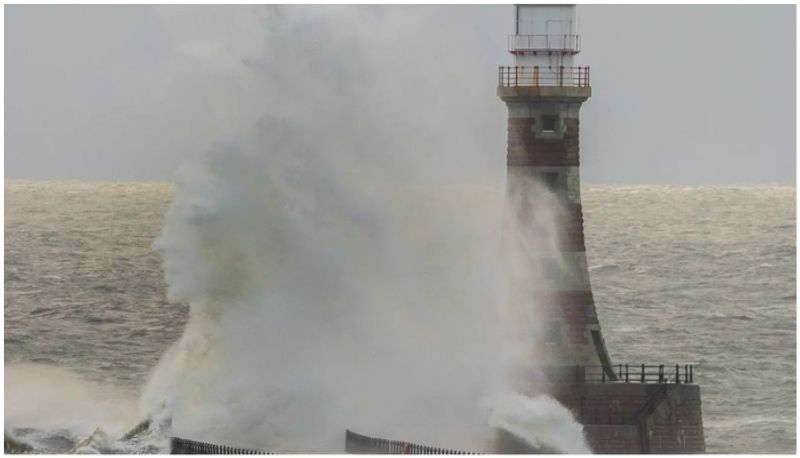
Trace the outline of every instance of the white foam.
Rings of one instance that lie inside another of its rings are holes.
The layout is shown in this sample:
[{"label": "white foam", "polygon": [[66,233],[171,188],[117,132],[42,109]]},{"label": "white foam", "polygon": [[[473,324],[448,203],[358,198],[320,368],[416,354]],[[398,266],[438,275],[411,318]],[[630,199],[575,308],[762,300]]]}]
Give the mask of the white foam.
[{"label": "white foam", "polygon": [[517,394],[504,394],[493,397],[487,404],[490,410],[489,419],[489,425],[497,428],[501,428],[511,433],[535,447],[553,450],[560,453],[575,454],[590,454],[591,451],[585,442],[582,425],[575,421],[570,412],[553,398],[543,395],[528,397]]}]

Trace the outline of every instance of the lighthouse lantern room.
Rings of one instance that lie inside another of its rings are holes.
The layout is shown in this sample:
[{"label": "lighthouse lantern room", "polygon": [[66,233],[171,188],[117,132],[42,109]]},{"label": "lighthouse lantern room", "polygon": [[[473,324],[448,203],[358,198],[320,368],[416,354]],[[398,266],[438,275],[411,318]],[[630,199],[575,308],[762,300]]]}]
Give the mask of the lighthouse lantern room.
[{"label": "lighthouse lantern room", "polygon": [[507,67],[506,76],[508,85],[559,86],[588,86],[588,67],[575,67],[574,56],[580,52],[580,38],[577,33],[575,5],[515,5],[515,34],[508,37],[508,50],[514,57],[514,66]]}]

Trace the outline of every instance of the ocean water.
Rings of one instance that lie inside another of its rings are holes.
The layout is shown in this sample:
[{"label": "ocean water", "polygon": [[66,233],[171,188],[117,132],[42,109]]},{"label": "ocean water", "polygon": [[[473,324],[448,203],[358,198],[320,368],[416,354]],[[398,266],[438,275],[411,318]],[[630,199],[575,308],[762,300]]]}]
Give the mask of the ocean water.
[{"label": "ocean water", "polygon": [[[770,185],[738,187],[590,186],[582,188],[586,238],[592,284],[605,338],[614,363],[695,364],[695,378],[702,388],[707,451],[719,453],[795,453],[796,232],[795,187]],[[137,401],[145,381],[167,348],[178,339],[188,318],[189,306],[167,305],[160,257],[151,249],[175,190],[171,184],[5,181],[5,431],[43,451],[64,452],[100,426],[111,435],[123,433],[139,421]]]}]

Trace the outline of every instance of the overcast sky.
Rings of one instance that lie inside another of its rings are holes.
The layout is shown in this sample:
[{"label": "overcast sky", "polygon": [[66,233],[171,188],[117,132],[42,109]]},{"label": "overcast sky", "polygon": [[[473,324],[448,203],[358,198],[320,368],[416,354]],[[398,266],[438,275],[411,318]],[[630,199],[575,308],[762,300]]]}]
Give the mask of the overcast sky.
[{"label": "overcast sky", "polygon": [[[768,6],[627,6],[579,5],[582,50],[577,63],[591,66],[593,96],[581,111],[582,179],[589,183],[729,184],[774,182],[795,183],[796,141],[796,27],[794,5]],[[220,27],[215,14],[205,16],[202,24],[184,20],[181,30],[169,30],[158,9],[148,6],[5,6],[5,178],[104,180],[171,180],[178,166],[190,157],[175,119],[195,117],[190,107],[167,106],[156,87],[181,87],[173,60],[178,35],[195,36],[193,28],[222,28],[204,38],[203,47],[216,36],[224,37],[225,46],[236,42],[238,15],[230,15]],[[449,18],[467,23],[481,44],[477,49],[451,49],[455,58],[475,60],[475,71],[495,75],[497,66],[512,62],[506,50],[506,36],[513,31],[513,8],[509,5],[491,6],[449,6]],[[486,98],[492,116],[506,116],[493,87],[478,87],[469,96]],[[505,162],[504,130],[492,128],[486,135],[497,137],[497,162]]]}]

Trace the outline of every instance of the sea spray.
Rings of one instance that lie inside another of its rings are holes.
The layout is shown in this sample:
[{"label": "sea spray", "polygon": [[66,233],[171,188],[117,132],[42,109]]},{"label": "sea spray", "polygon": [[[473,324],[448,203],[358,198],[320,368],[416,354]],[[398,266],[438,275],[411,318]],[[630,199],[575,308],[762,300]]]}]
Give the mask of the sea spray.
[{"label": "sea spray", "polygon": [[[159,365],[145,396],[145,407],[153,418],[171,418],[178,433],[213,441],[284,451],[340,451],[343,430],[347,428],[412,441],[490,452],[492,433],[479,400],[489,392],[530,386],[534,348],[508,339],[508,322],[498,314],[505,302],[500,251],[500,212],[490,210],[500,205],[501,193],[485,189],[472,193],[433,187],[425,189],[384,189],[377,208],[366,205],[355,191],[319,192],[319,184],[271,162],[285,153],[264,156],[221,146],[183,182],[156,247],[164,253],[171,298],[191,302],[191,317],[184,336]],[[508,418],[514,435],[549,411],[531,411],[524,422],[525,403]],[[416,200],[427,192],[440,193],[423,204]],[[523,374],[509,384],[509,368]],[[270,143],[271,148],[293,148],[284,142]],[[463,205],[457,213],[446,209],[455,202]],[[341,185],[326,182],[329,191]],[[284,170],[275,182],[275,169]],[[473,198],[483,195],[482,206]]]},{"label": "sea spray", "polygon": [[89,380],[64,368],[38,364],[20,363],[5,365],[5,396],[15,402],[6,403],[5,413],[5,453],[27,453],[29,447],[35,453],[153,453],[167,450],[163,431],[156,428],[143,428],[135,436],[123,437],[123,433],[137,420],[137,412],[135,398],[113,386]]},{"label": "sea spray", "polygon": [[[536,348],[539,318],[529,302],[509,299],[501,244],[503,236],[502,164],[491,151],[502,151],[502,129],[490,75],[474,72],[474,61],[451,59],[447,43],[460,46],[476,38],[439,8],[275,8],[261,16],[251,36],[264,37],[261,47],[247,47],[239,63],[228,55],[237,47],[200,48],[192,41],[176,47],[183,78],[210,78],[199,83],[213,93],[199,92],[210,106],[194,110],[191,119],[216,119],[231,108],[213,103],[237,103],[255,119],[209,135],[216,123],[205,122],[199,136],[229,138],[187,166],[179,178],[179,189],[155,248],[162,252],[170,300],[191,303],[190,319],[183,336],[157,366],[142,398],[142,410],[158,424],[170,424],[174,434],[215,442],[279,451],[342,451],[344,429],[461,449],[490,452],[495,434],[481,401],[489,392],[529,392],[530,383],[508,380],[510,375],[535,384]],[[226,71],[222,78],[187,68],[214,68],[219,59]],[[465,89],[484,88],[488,97],[463,97]],[[169,8],[165,25],[185,20]]]},{"label": "sea spray", "polygon": [[[272,182],[270,160],[228,150],[209,154],[210,165],[196,181],[210,184],[204,191],[187,182],[176,199],[158,248],[164,252],[171,297],[192,302],[191,318],[184,336],[158,368],[145,398],[152,412],[173,409],[176,430],[190,423],[205,438],[253,440],[235,435],[254,427],[267,442],[259,445],[288,450],[336,450],[346,427],[376,428],[386,423],[386,433],[399,434],[405,430],[429,441],[437,437],[424,428],[414,432],[416,415],[438,404],[442,406],[442,429],[449,428],[447,417],[469,414],[477,420],[481,415],[465,399],[477,399],[490,376],[499,338],[484,324],[497,322],[489,305],[499,293],[491,288],[491,264],[475,263],[497,250],[485,245],[497,239],[472,235],[474,248],[466,249],[450,241],[452,224],[480,218],[482,211],[442,212],[444,202],[412,205],[415,190],[390,191],[380,207],[372,208],[342,198],[350,193],[316,193],[318,184],[285,174],[281,184]],[[467,224],[455,237],[461,239],[487,225]],[[426,218],[409,228],[410,212]],[[286,182],[297,180],[304,184],[291,189]]]},{"label": "sea spray", "polygon": [[77,437],[87,437],[99,426],[112,434],[121,434],[138,420],[135,398],[115,387],[89,380],[67,369],[53,366],[29,363],[5,364],[4,379],[4,392],[6,397],[15,401],[7,403],[4,412],[5,425],[21,426],[42,429],[53,429],[57,428],[68,430]]},{"label": "sea spray", "polygon": [[501,429],[524,441],[533,448],[551,452],[573,454],[588,454],[592,452],[585,443],[581,425],[575,421],[570,412],[551,397],[541,395],[533,397],[529,397],[518,394],[502,394],[489,399],[486,404],[489,411],[488,422],[490,426]]}]

